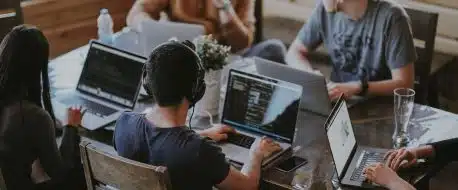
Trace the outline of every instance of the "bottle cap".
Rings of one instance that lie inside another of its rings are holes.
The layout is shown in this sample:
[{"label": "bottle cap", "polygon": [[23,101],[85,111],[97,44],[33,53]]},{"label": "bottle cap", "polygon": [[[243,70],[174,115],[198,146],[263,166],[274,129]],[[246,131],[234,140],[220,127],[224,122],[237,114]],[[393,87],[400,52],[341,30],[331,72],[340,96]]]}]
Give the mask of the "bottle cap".
[{"label": "bottle cap", "polygon": [[108,9],[104,8],[100,10],[100,14],[108,14]]}]

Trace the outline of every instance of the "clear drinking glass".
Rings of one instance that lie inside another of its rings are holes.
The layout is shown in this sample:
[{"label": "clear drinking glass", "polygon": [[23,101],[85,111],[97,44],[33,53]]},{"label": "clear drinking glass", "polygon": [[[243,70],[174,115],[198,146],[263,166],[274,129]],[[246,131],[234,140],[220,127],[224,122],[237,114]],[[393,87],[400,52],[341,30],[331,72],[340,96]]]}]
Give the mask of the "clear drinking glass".
[{"label": "clear drinking glass", "polygon": [[406,147],[409,142],[409,137],[407,133],[407,129],[409,125],[409,121],[412,113],[413,112],[415,92],[413,89],[407,88],[399,88],[394,90],[394,110],[395,126],[395,130],[393,136],[393,144],[394,148]]}]

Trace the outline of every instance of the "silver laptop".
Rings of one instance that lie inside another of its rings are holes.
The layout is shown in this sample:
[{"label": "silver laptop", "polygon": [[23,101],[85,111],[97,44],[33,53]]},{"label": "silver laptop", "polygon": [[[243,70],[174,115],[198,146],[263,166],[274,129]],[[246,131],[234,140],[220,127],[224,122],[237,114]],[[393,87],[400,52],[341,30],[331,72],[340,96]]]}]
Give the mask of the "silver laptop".
[{"label": "silver laptop", "polygon": [[167,41],[172,38],[176,38],[180,41],[188,40],[192,41],[197,37],[205,34],[205,30],[204,26],[195,24],[181,23],[173,22],[169,22],[150,20],[146,20],[141,23],[141,31],[143,39],[145,53],[141,55],[149,56],[150,52],[157,46]]},{"label": "silver laptop", "polygon": [[123,111],[130,110],[134,108],[140,90],[143,66],[147,59],[140,56],[107,46],[95,41],[91,41],[90,46],[76,89],[68,93],[56,96],[53,100],[53,106],[56,113],[56,117],[62,121],[66,121],[66,110],[69,106],[76,105],[82,105],[87,111],[82,122],[82,126],[90,130],[97,129],[115,121]]},{"label": "silver laptop", "polygon": [[383,158],[388,149],[385,149],[363,146],[357,144],[346,103],[342,96],[340,98],[333,109],[325,124],[326,131],[338,178],[340,184],[348,186],[353,186],[366,188],[370,188],[376,186],[376,184],[367,183],[363,175],[364,169],[369,165],[380,162],[384,162]]},{"label": "silver laptop", "polygon": [[326,81],[324,76],[301,70],[282,64],[274,62],[264,59],[258,57],[254,57],[257,71],[259,74],[278,79],[301,85],[303,89],[300,107],[301,109],[310,111],[326,116],[328,116],[332,109],[331,102],[329,98],[328,91],[326,87]]},{"label": "silver laptop", "polygon": [[249,149],[254,142],[259,140],[264,136],[270,137],[280,144],[282,151],[276,153],[264,161],[262,165],[264,166],[272,161],[290,148],[294,139],[301,95],[302,93],[302,87],[295,84],[263,76],[251,74],[235,70],[230,70],[229,73],[225,101],[221,121],[224,124],[234,127],[239,133],[229,135],[227,142],[220,145],[227,158],[232,161],[242,164],[249,162]]}]

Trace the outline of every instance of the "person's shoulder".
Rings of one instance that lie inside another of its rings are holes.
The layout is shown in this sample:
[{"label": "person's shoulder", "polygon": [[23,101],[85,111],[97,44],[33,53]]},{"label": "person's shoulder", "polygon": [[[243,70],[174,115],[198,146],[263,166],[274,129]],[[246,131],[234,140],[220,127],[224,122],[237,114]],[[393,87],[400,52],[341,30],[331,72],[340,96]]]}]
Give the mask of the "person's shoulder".
[{"label": "person's shoulder", "polygon": [[399,3],[393,0],[379,0],[377,1],[379,6],[383,13],[384,12],[385,12],[386,16],[390,18],[408,18],[408,16],[403,6]]},{"label": "person's shoulder", "polygon": [[127,112],[122,113],[119,117],[116,122],[116,128],[126,126],[130,126],[130,125],[139,123],[143,116],[143,114],[134,112],[130,112],[126,111]]},{"label": "person's shoulder", "polygon": [[7,109],[10,111],[10,116],[13,117],[22,117],[27,120],[31,120],[36,124],[41,124],[52,123],[52,119],[50,115],[47,111],[40,107],[30,102],[26,101],[24,101],[15,103],[9,105]]}]

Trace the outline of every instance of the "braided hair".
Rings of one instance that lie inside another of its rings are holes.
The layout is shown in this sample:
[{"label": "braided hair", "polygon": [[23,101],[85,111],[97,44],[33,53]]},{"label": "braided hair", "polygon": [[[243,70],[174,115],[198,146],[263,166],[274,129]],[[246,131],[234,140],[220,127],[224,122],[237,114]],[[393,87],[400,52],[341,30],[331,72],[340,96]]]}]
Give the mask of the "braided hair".
[{"label": "braided hair", "polygon": [[0,106],[5,106],[17,102],[28,101],[44,109],[50,114],[51,118],[55,121],[55,117],[53,113],[50,97],[50,86],[48,74],[48,68],[49,46],[47,39],[40,30],[32,26],[20,25],[12,29],[4,38],[0,45]]}]

